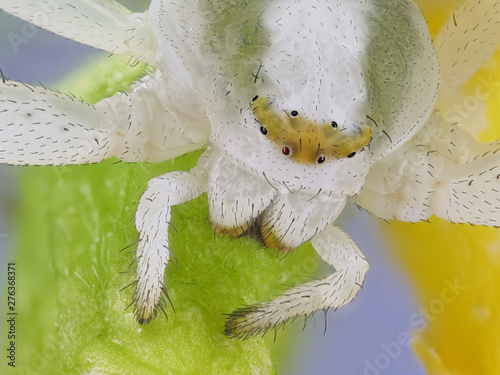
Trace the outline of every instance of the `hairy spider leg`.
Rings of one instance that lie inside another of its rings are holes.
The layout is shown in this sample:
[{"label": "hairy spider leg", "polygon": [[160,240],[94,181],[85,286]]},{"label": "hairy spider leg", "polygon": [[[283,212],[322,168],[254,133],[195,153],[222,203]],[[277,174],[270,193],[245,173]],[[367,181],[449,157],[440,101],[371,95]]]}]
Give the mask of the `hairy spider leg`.
[{"label": "hairy spider leg", "polygon": [[334,309],[343,306],[349,302],[356,296],[363,284],[369,266],[368,262],[355,244],[347,234],[332,224],[322,231],[312,239],[311,243],[322,258],[336,270],[325,278],[304,283],[289,290],[270,302],[241,309],[229,315],[225,327],[225,332],[228,336],[245,338],[265,333],[271,329],[277,329],[283,325],[289,320],[299,316],[307,317],[319,310]]},{"label": "hairy spider leg", "polygon": [[140,61],[155,66],[156,62],[155,54],[158,49],[155,36],[147,20],[147,13],[133,13],[114,0],[89,0],[85,1],[57,0],[36,1],[32,0],[3,0],[0,9],[10,13],[30,23],[51,31],[57,34],[84,44],[116,54],[130,54]]},{"label": "hairy spider leg", "polygon": [[139,203],[136,215],[136,226],[139,233],[139,241],[137,249],[137,280],[135,294],[135,315],[138,322],[142,324],[147,323],[156,316],[159,308],[163,308],[165,302],[166,290],[164,282],[165,269],[170,258],[170,243],[168,238],[171,215],[171,206],[181,204],[195,198],[204,192],[206,183],[199,176],[189,172],[171,172],[151,180]]}]

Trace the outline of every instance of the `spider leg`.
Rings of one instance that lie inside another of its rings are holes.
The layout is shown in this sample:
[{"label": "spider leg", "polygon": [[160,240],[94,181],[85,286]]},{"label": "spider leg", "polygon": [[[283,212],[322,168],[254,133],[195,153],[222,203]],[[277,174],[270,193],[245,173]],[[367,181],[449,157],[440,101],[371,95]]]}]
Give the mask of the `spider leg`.
[{"label": "spider leg", "polygon": [[493,55],[500,45],[498,34],[500,30],[500,14],[497,1],[491,0],[475,1],[469,0],[456,9],[439,32],[434,43],[440,66],[442,80],[441,85],[441,91],[450,92],[455,92]]},{"label": "spider leg", "polygon": [[453,222],[490,226],[500,226],[500,168],[499,164],[500,142],[480,143],[465,131],[441,119],[436,112],[423,129],[414,137],[397,151],[374,164],[361,191],[355,199],[356,203],[383,219],[391,219],[414,222],[425,220],[434,215]]},{"label": "spider leg", "polygon": [[35,1],[31,0],[3,0],[0,9],[38,26],[78,42],[113,53],[124,54],[132,54],[136,59],[154,66],[156,62],[155,56],[157,49],[156,40],[147,20],[146,14],[132,13],[114,0],[90,0],[86,1],[56,0]]},{"label": "spider leg", "polygon": [[143,77],[128,94],[118,93],[93,105],[89,105],[74,97],[44,88],[11,81],[0,83],[0,163],[19,165],[54,165],[94,163],[115,156],[124,161],[135,162],[145,161],[160,162],[202,147],[206,144],[211,128],[209,121],[193,107],[189,116],[177,110],[171,102],[165,89],[167,83],[160,72],[156,71],[154,75]]},{"label": "spider leg", "polygon": [[[447,149],[460,148],[461,159],[459,163],[454,158],[446,157],[445,167],[440,171],[433,173],[432,185],[435,189],[435,197],[432,203],[433,213],[437,216],[451,222],[498,227],[500,226],[500,142],[479,143],[472,136],[460,129],[454,130],[454,126],[443,122],[437,130],[448,131],[453,145],[439,144]],[[429,160],[429,169],[434,165],[438,165],[445,156],[445,150],[438,150],[441,152],[431,154]],[[455,150],[454,155],[458,155]]]},{"label": "spider leg", "polygon": [[195,174],[188,172],[172,172],[153,179],[149,183],[148,187],[140,199],[136,215],[136,226],[139,232],[139,241],[137,249],[137,281],[135,293],[135,315],[138,322],[142,324],[147,323],[156,316],[159,308],[163,308],[165,287],[164,282],[164,273],[170,258],[170,244],[168,236],[168,228],[171,216],[171,206],[181,204],[198,196],[205,190],[204,185]]},{"label": "spider leg", "polygon": [[332,274],[322,279],[311,281],[290,289],[272,301],[265,304],[253,306],[236,311],[231,314],[226,322],[225,329],[225,335],[244,338],[266,333],[269,329],[277,329],[295,316],[308,316],[319,310],[334,309],[345,305],[355,297],[362,286],[369,266],[368,262],[358,248],[346,233],[331,224],[312,239],[311,243],[323,259],[335,269]]},{"label": "spider leg", "polygon": [[107,118],[106,112],[98,110],[94,107],[68,95],[38,87],[10,81],[6,81],[0,88],[0,163],[20,165],[49,165],[80,164],[97,162],[115,155],[115,148],[111,135],[112,130],[106,128]]}]

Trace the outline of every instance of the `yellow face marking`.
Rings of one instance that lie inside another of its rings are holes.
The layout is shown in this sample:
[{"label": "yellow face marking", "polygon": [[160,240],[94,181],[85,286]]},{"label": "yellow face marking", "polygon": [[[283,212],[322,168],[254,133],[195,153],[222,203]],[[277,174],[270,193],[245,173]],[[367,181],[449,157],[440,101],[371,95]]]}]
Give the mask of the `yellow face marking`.
[{"label": "yellow face marking", "polygon": [[290,156],[292,160],[302,163],[312,164],[316,163],[320,164],[333,158],[337,159],[354,156],[355,153],[367,145],[371,139],[371,129],[367,126],[362,127],[361,132],[357,134],[343,134],[334,121],[326,124],[317,124],[302,117],[298,112],[294,111],[281,115],[277,114],[270,104],[267,98],[256,96],[252,101],[251,107],[257,122],[261,124],[260,132],[279,147],[283,154]]}]

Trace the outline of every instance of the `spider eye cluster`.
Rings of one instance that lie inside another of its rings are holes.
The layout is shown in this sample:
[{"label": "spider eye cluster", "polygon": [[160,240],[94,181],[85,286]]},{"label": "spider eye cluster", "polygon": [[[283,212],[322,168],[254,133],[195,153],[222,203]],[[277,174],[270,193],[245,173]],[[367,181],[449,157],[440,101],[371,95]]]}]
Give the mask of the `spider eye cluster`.
[{"label": "spider eye cluster", "polygon": [[349,134],[339,129],[339,124],[335,121],[319,124],[304,117],[296,110],[280,113],[273,108],[270,101],[266,98],[257,95],[252,98],[251,108],[259,127],[260,133],[265,136],[277,146],[281,153],[296,162],[310,164],[322,164],[331,159],[351,158],[355,156],[357,151],[366,146],[371,139],[371,129],[365,125],[359,134]]}]

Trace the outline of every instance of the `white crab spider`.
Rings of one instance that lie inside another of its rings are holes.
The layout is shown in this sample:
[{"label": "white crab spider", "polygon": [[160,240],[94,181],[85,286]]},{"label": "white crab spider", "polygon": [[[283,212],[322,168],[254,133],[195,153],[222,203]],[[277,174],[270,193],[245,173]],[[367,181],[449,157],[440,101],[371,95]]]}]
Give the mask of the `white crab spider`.
[{"label": "white crab spider", "polygon": [[[266,331],[294,317],[345,305],[360,291],[369,264],[352,240],[334,224],[349,198],[381,218],[417,221],[436,215],[454,222],[500,226],[498,143],[481,144],[433,111],[440,77],[437,56],[442,64],[444,89],[456,90],[457,79],[465,81],[496,48],[498,44],[488,27],[474,27],[469,21],[480,15],[486,26],[495,27],[499,14],[484,16],[492,6],[488,0],[471,7],[471,0],[457,11],[436,41],[437,57],[423,17],[411,0],[317,1],[274,0],[265,2],[199,1],[170,2],[154,0],[145,14],[132,14],[112,0],[62,1],[4,0],[0,8],[28,21],[75,40],[114,53],[127,53],[157,69],[137,82],[128,94],[120,93],[91,106],[50,90],[9,81],[0,86],[0,162],[9,164],[52,165],[92,163],[114,156],[122,160],[156,162],[208,146],[195,168],[188,172],[172,172],[151,180],[140,201],[135,218],[139,234],[135,314],[140,324],[150,321],[163,301],[164,271],[169,259],[168,227],[171,206],[181,204],[207,191],[212,225],[217,232],[237,237],[249,231],[259,234],[267,245],[288,251],[308,240],[335,272],[324,279],[297,286],[272,301],[234,312],[227,320],[225,334],[246,337]],[[481,52],[463,57],[449,54],[463,44],[464,33]]]}]

